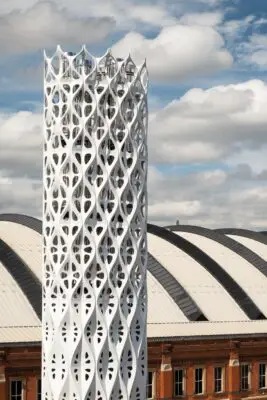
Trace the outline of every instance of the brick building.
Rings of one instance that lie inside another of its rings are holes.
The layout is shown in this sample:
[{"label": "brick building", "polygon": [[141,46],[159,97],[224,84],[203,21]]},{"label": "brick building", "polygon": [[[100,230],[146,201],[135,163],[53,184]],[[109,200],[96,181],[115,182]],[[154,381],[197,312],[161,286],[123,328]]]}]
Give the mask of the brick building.
[{"label": "brick building", "polygon": [[[149,251],[148,270],[148,366],[147,397],[152,399],[198,399],[267,399],[267,237],[263,234],[242,230],[227,229],[216,231],[190,226],[175,226],[164,228],[148,225],[148,244]],[[18,215],[0,215],[0,299],[1,303],[0,322],[0,400],[39,400],[41,383],[40,376],[41,354],[41,222],[29,217]]]}]

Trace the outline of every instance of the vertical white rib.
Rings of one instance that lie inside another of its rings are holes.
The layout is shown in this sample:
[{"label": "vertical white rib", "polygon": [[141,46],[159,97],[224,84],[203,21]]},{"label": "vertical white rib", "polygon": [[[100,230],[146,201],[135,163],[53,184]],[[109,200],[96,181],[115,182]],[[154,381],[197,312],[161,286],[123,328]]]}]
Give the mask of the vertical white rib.
[{"label": "vertical white rib", "polygon": [[129,56],[126,60],[116,59],[108,52],[101,58],[93,58],[84,47],[77,55],[65,53],[58,47],[52,58],[45,57],[45,110],[44,187],[44,216],[43,220],[44,246],[43,353],[43,375],[42,386],[43,400],[144,400],[146,396],[146,317],[147,309],[146,274],[147,249],[146,236],[147,201],[146,184],[147,162],[147,72],[145,64],[137,68]]}]

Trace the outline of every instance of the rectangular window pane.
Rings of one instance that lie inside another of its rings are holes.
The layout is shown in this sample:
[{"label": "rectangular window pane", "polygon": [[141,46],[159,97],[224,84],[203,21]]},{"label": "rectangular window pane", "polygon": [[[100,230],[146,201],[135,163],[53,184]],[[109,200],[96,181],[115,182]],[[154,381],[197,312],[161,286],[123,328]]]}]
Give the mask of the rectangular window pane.
[{"label": "rectangular window pane", "polygon": [[245,391],[248,390],[249,390],[250,383],[249,380],[249,366],[248,364],[245,364],[241,365],[241,390]]},{"label": "rectangular window pane", "polygon": [[203,368],[196,368],[195,371],[195,394],[202,394],[203,392]]},{"label": "rectangular window pane", "polygon": [[261,389],[266,388],[266,364],[264,363],[260,363],[259,366],[259,388]]},{"label": "rectangular window pane", "polygon": [[215,367],[214,372],[214,389],[216,393],[218,393],[223,391],[223,368],[221,367]]},{"label": "rectangular window pane", "polygon": [[148,371],[147,380],[147,399],[149,399],[153,398],[153,371]]},{"label": "rectangular window pane", "polygon": [[175,376],[174,374],[175,382],[175,396],[183,396],[184,392],[183,389],[183,385],[184,373],[183,369],[179,369],[175,370]]},{"label": "rectangular window pane", "polygon": [[42,400],[41,395],[41,379],[38,379],[37,382],[37,400]]},{"label": "rectangular window pane", "polygon": [[23,382],[20,380],[12,380],[10,386],[10,400],[23,400]]}]

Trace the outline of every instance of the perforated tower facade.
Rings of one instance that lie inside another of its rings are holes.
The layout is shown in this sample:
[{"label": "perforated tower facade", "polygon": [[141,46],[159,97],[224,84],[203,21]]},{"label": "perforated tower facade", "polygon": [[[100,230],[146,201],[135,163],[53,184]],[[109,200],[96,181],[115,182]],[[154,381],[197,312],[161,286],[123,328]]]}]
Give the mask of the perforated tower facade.
[{"label": "perforated tower facade", "polygon": [[44,206],[43,229],[44,244],[43,293],[43,357],[42,390],[43,400],[144,400],[146,396],[146,322],[147,306],[146,273],[147,248],[146,237],[147,197],[146,187],[147,165],[147,72],[145,64],[137,67],[129,57],[123,60],[114,58],[110,52],[99,58],[92,57],[84,47],[78,54],[65,53],[58,47],[55,54],[49,59],[45,54],[44,161]]}]

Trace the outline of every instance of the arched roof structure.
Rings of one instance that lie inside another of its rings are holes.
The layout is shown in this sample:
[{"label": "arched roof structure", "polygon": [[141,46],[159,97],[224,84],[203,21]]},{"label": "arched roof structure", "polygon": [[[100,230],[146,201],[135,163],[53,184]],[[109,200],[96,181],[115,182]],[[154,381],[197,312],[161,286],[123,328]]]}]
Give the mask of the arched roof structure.
[{"label": "arched roof structure", "polygon": [[[165,331],[166,336],[189,336],[198,331],[203,336],[224,334],[234,335],[244,332],[252,333],[259,334],[267,330],[267,238],[263,234],[244,230],[219,230],[213,231],[205,228],[177,225],[165,228],[148,224],[148,299],[149,303],[148,316],[148,331],[151,338],[159,337]],[[29,341],[40,336],[41,310],[42,248],[41,240],[42,224],[40,220],[28,216],[3,213],[0,217],[0,298],[5,311],[0,318],[0,343],[10,336],[14,341],[22,336]],[[227,325],[223,327],[223,322],[227,321]],[[18,336],[14,334],[17,328]],[[27,334],[24,327],[28,327]],[[14,311],[15,304],[17,312]]]}]

